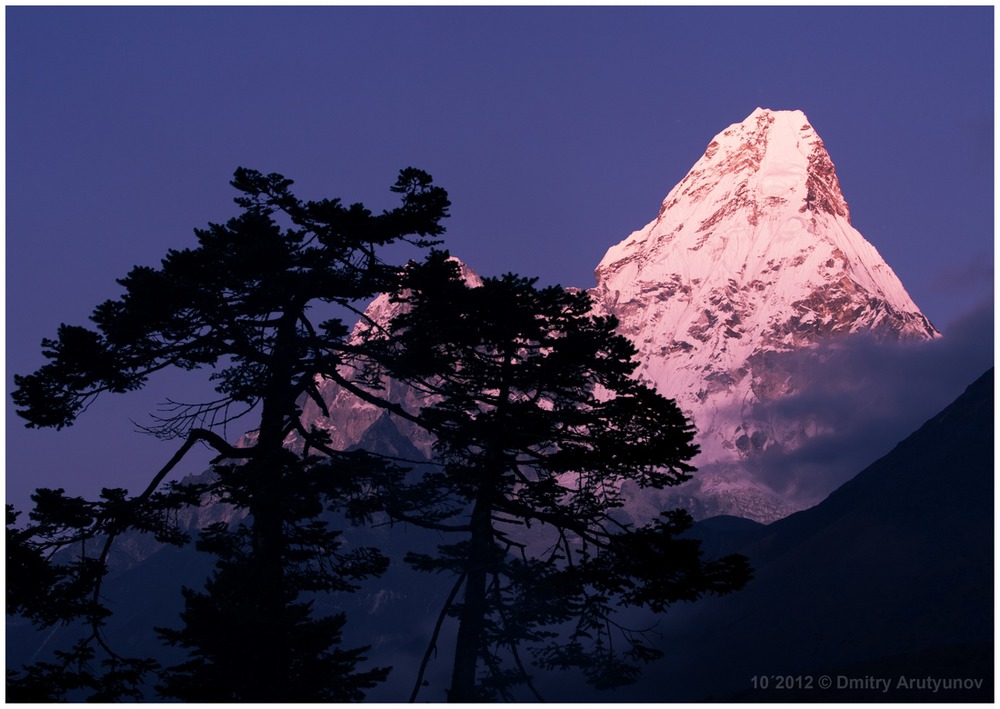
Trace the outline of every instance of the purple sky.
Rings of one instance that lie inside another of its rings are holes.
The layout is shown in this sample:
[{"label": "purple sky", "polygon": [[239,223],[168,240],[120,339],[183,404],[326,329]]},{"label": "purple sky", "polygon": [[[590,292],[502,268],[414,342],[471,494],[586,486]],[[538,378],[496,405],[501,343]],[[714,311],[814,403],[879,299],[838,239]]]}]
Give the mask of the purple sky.
[{"label": "purple sky", "polygon": [[[927,316],[946,334],[954,322],[969,331],[967,315],[993,299],[993,7],[704,8],[137,8],[7,7],[6,382],[43,364],[39,344],[60,322],[84,323],[93,306],[120,293],[114,281],[135,264],[156,264],[167,248],[193,245],[192,229],[236,214],[228,179],[238,165],[287,175],[303,198],[340,197],[379,208],[392,205],[388,188],[400,168],[411,165],[427,170],[452,196],[446,246],[485,276],[512,271],[585,288],[605,250],[654,218],[661,201],[701,154],[713,135],[760,107],[804,110],[834,160],[855,226],[878,249]],[[93,495],[101,485],[141,488],[176,447],[132,432],[164,395],[199,391],[183,377],[163,377],[146,393],[102,399],[68,431],[27,431],[7,403],[7,499],[23,509],[30,489],[61,485],[77,494]],[[992,357],[992,318],[980,317],[979,354],[955,380],[970,383]],[[206,456],[181,472],[200,471]]]}]

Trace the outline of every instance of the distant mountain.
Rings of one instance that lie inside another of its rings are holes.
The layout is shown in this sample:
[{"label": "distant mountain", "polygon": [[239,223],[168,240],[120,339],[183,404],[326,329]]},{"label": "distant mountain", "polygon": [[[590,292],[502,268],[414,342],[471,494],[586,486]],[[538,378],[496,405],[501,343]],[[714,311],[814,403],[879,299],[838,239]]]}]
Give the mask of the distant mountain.
[{"label": "distant mountain", "polygon": [[[664,622],[666,661],[623,697],[643,700],[868,701],[992,701],[993,691],[994,582],[994,377],[992,369],[965,390],[956,401],[817,506],[761,528],[743,528],[737,549],[749,556],[756,578],[740,593],[703,602]],[[822,690],[816,682],[822,676],[862,679],[867,676],[892,680],[889,692],[873,685]],[[813,677],[811,690],[797,680],[784,690],[771,679],[767,690],[753,688],[752,677]],[[948,691],[922,682],[900,687],[900,679],[967,679],[972,684]],[[706,539],[719,541],[719,524],[708,520]]]},{"label": "distant mountain", "polygon": [[809,420],[779,420],[765,414],[763,405],[795,394],[807,382],[780,357],[863,332],[883,341],[928,340],[939,336],[878,252],[852,225],[833,164],[821,140],[802,112],[759,109],[717,135],[684,179],[669,192],[654,220],[609,250],[595,271],[597,285],[591,292],[602,309],[621,320],[620,332],[633,340],[639,350],[640,373],[663,394],[674,399],[695,424],[702,452],[696,461],[700,474],[670,499],[704,517],[727,513],[769,522],[819,500],[797,500],[769,488],[754,472],[753,460],[772,448],[794,450],[810,437],[827,432]]},{"label": "distant mountain", "polygon": [[[302,402],[303,412],[302,417],[306,427],[313,426],[329,435],[332,448],[345,450],[366,447],[388,455],[399,455],[404,448],[417,460],[430,459],[433,440],[431,435],[411,422],[388,413],[375,405],[361,400],[328,378],[320,382],[319,389],[327,410],[323,410],[315,401],[307,398]],[[351,333],[351,341],[356,342],[363,338],[365,332],[373,323],[380,326],[387,325],[400,311],[401,305],[393,302],[388,294],[381,294],[370,303]],[[393,379],[386,378],[382,380],[383,391],[379,394],[388,400],[414,412],[429,404],[425,394]],[[465,282],[474,287],[482,284],[481,279],[473,270],[455,258]],[[342,366],[342,374],[349,379],[363,378],[351,364]],[[289,446],[301,445],[294,433],[289,438]]]}]

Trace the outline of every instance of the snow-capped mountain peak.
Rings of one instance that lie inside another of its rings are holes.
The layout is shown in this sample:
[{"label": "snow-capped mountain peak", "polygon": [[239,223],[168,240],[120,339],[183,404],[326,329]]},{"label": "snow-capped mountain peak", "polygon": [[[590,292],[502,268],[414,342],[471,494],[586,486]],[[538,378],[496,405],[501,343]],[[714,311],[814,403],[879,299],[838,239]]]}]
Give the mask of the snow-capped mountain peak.
[{"label": "snow-capped mountain peak", "polygon": [[[617,316],[621,332],[636,344],[640,366],[637,374],[676,402],[694,423],[702,452],[696,460],[700,473],[665,500],[646,490],[630,503],[636,516],[684,505],[698,517],[727,513],[769,522],[814,501],[795,498],[795,479],[784,480],[784,490],[773,490],[754,472],[764,451],[793,449],[824,430],[814,421],[779,421],[766,415],[767,406],[795,393],[804,382],[782,362],[787,353],[811,353],[852,333],[866,333],[879,340],[925,340],[939,336],[878,253],[851,224],[834,166],[820,138],[802,112],[760,109],[716,135],[686,177],[669,192],[654,220],[609,250],[596,269],[595,310]],[[419,455],[430,456],[433,441],[427,433],[362,401],[328,380],[320,386],[330,414],[329,418],[311,401],[305,403],[304,416],[329,433],[334,446],[345,448],[374,441],[409,441]],[[388,379],[382,395],[414,411],[427,403],[413,389]],[[400,306],[384,295],[374,300],[358,327],[388,322]],[[473,286],[478,277],[462,264],[463,277]]]},{"label": "snow-capped mountain peak", "polygon": [[710,141],[705,153],[683,181],[664,200],[660,214],[683,203],[692,204],[699,202],[707,194],[706,178],[729,183],[726,188],[732,195],[740,194],[743,199],[733,199],[727,206],[738,208],[750,194],[766,199],[794,201],[803,210],[820,210],[849,218],[847,206],[843,199],[833,166],[821,140],[801,111],[774,111],[758,108],[743,122],[729,127]]},{"label": "snow-capped mountain peak", "polygon": [[[772,353],[806,349],[850,333],[869,333],[882,340],[930,339],[939,336],[878,252],[851,224],[834,166],[822,141],[801,111],[775,111],[758,108],[748,118],[718,133],[684,179],[669,192],[654,220],[609,250],[595,271],[597,286],[591,291],[600,307],[618,317],[621,332],[632,339],[640,351],[641,375],[678,403],[695,422],[703,452],[699,463],[723,463],[731,471],[714,482],[730,490],[748,456],[773,445],[792,446],[810,433],[805,425],[798,430],[777,430],[751,418],[755,406],[792,393],[796,387],[789,373],[774,370]],[[779,511],[757,513],[737,507],[716,510],[770,519]]]}]

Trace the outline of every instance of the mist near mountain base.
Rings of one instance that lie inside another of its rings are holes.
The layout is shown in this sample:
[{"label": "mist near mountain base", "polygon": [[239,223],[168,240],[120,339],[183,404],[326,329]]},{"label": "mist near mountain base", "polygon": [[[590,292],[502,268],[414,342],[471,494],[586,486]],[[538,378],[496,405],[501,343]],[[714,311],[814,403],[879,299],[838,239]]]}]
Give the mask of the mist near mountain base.
[{"label": "mist near mountain base", "polygon": [[[994,304],[990,299],[952,322],[939,339],[923,342],[879,342],[869,335],[854,335],[825,343],[815,348],[778,354],[782,370],[794,372],[803,384],[794,395],[755,406],[754,416],[764,420],[808,422],[818,433],[793,450],[774,445],[747,461],[760,481],[783,495],[807,505],[818,503],[836,488],[889,451],[954,398],[993,363]],[[942,475],[960,475],[962,471],[942,471]]]}]

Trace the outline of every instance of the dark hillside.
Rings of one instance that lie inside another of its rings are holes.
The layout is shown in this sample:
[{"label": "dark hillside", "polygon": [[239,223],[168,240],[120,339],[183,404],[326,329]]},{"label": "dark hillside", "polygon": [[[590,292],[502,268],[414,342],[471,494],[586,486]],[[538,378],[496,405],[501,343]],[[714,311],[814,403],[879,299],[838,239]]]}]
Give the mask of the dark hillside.
[{"label": "dark hillside", "polygon": [[[994,547],[993,536],[994,413],[993,370],[989,371],[967,389],[955,402],[817,506],[759,529],[742,549],[756,570],[756,579],[738,594],[701,603],[664,624],[668,660],[627,695],[646,700],[740,699],[750,701],[944,700],[941,688],[896,690],[900,677],[981,680],[980,687],[947,693],[948,700],[992,700]],[[886,676],[894,683],[888,693],[837,690],[837,676],[849,677]],[[752,677],[812,677],[813,690],[776,691],[772,679],[768,692],[754,691]],[[825,673],[833,678],[833,688],[824,692],[815,683]]]}]

